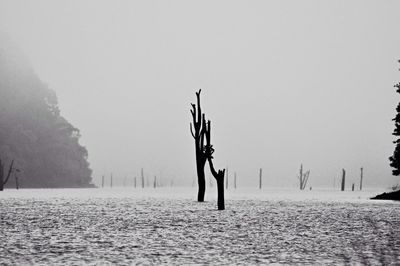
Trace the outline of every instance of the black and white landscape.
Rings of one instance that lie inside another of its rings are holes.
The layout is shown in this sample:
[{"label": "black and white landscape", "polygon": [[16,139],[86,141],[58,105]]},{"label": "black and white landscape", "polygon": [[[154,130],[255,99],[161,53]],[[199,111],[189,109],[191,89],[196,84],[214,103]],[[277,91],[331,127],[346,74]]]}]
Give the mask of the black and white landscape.
[{"label": "black and white landscape", "polygon": [[134,1],[22,1],[0,0],[0,265],[198,265],[306,264],[311,265],[397,265],[400,260],[400,93],[400,42],[398,15],[400,1]]}]

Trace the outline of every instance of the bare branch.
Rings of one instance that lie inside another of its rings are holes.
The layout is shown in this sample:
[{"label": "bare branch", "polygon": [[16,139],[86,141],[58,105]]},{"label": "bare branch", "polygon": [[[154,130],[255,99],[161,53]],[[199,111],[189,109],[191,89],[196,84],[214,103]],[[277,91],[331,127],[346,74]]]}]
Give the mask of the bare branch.
[{"label": "bare branch", "polygon": [[190,129],[191,135],[192,135],[194,139],[196,139],[195,135],[194,135],[192,127],[192,123],[190,123]]},{"label": "bare branch", "polygon": [[197,120],[198,118],[197,122],[199,123],[199,127],[200,129],[202,115],[201,111],[200,98],[201,89],[200,88],[199,92],[196,92],[197,100],[197,110],[198,108],[197,113],[198,111],[197,116]]},{"label": "bare branch", "polygon": [[204,146],[204,137],[207,132],[207,126],[205,122],[205,114],[203,114],[202,117],[202,126],[200,134],[200,147],[203,148]]},{"label": "bare branch", "polygon": [[4,182],[3,183],[4,186],[8,181],[10,177],[13,170],[13,167],[14,161],[13,159],[9,168],[7,176]]},{"label": "bare branch", "polygon": [[196,127],[196,121],[197,123],[196,118],[196,105],[192,103],[191,105],[193,109],[194,110],[190,110],[193,118],[193,122]]}]

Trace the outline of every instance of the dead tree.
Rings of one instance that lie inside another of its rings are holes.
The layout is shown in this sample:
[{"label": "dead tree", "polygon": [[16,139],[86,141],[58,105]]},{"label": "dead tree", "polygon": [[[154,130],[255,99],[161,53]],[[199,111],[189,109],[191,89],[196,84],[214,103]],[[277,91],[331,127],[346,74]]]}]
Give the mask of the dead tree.
[{"label": "dead tree", "polygon": [[306,171],[308,172],[303,173],[303,165],[301,164],[299,175],[298,177],[300,185],[300,190],[304,190],[307,184],[310,172],[310,170]]},{"label": "dead tree", "polygon": [[[196,93],[197,101],[197,107],[196,104],[191,104],[192,108],[191,112],[193,121],[190,125],[190,130],[193,137],[195,141],[195,146],[196,164],[198,183],[198,195],[197,200],[202,203],[204,200],[206,185],[205,174],[204,169],[207,158],[205,152],[204,137],[207,129],[205,128],[207,127],[204,113],[202,113],[200,103],[200,97],[201,89]],[[194,132],[192,131],[194,127]]]},{"label": "dead tree", "polygon": [[4,171],[5,167],[5,164],[0,160],[0,191],[3,191],[4,189],[4,187],[8,181],[14,169],[13,167],[14,163],[14,161],[13,159],[9,167],[6,178],[5,175]]},{"label": "dead tree", "polygon": [[345,189],[345,178],[346,172],[343,168],[342,170],[342,174],[341,187],[341,191],[344,191]]},{"label": "dead tree", "polygon": [[212,174],[216,180],[217,184],[217,198],[218,210],[223,210],[225,209],[224,196],[224,181],[225,169],[220,170],[216,171],[213,164],[213,158],[212,154],[214,153],[214,149],[211,143],[211,123],[209,120],[207,124],[206,135],[207,144],[205,148],[205,152],[209,163],[210,169]]}]

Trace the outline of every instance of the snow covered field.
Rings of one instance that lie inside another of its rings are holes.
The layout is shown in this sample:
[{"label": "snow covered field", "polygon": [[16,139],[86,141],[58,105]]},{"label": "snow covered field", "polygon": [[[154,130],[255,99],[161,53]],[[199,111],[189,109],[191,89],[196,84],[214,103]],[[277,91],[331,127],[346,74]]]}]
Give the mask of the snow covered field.
[{"label": "snow covered field", "polygon": [[124,264],[253,264],[257,263],[302,264],[385,264],[398,263],[400,259],[400,203],[388,201],[372,201],[367,199],[383,190],[347,191],[343,192],[324,189],[301,191],[294,189],[271,189],[260,190],[252,188],[230,189],[226,191],[226,211],[216,211],[216,193],[214,189],[207,189],[205,203],[196,202],[196,188],[137,188],[106,188],[101,189],[38,189],[6,190],[0,193],[0,264]]}]

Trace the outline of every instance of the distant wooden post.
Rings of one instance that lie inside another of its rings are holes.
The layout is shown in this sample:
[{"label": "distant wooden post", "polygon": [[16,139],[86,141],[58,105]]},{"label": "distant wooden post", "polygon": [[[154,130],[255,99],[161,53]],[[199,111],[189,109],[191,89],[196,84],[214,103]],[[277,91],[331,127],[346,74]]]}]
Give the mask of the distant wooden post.
[{"label": "distant wooden post", "polygon": [[262,189],[262,168],[260,168],[259,173],[259,189]]},{"label": "distant wooden post", "polygon": [[346,172],[343,168],[342,171],[342,176],[341,187],[341,191],[344,191],[345,189],[345,178]]},{"label": "distant wooden post", "polygon": [[363,178],[363,167],[361,167],[360,171],[361,169],[360,178],[360,192],[362,190]]},{"label": "distant wooden post", "polygon": [[353,182],[352,187],[352,191],[354,191],[355,184]]},{"label": "distant wooden post", "polygon": [[14,169],[16,170],[14,174],[15,176],[16,188],[18,191],[19,187],[19,181],[17,172],[19,172],[19,170],[18,169]]},{"label": "distant wooden post", "polygon": [[237,176],[235,171],[234,173],[234,187],[236,190],[237,186]]},{"label": "distant wooden post", "polygon": [[112,189],[113,185],[113,176],[111,172],[110,182],[110,186]]},{"label": "distant wooden post", "polygon": [[158,177],[154,176],[154,182],[153,187],[156,188],[157,186],[157,178]]},{"label": "distant wooden post", "polygon": [[145,186],[144,173],[143,168],[141,168],[141,169],[141,174],[142,184],[142,188],[146,187]]}]

